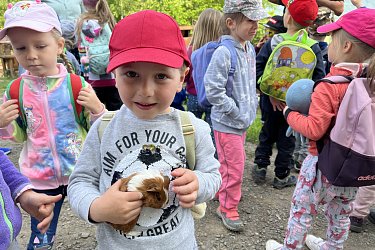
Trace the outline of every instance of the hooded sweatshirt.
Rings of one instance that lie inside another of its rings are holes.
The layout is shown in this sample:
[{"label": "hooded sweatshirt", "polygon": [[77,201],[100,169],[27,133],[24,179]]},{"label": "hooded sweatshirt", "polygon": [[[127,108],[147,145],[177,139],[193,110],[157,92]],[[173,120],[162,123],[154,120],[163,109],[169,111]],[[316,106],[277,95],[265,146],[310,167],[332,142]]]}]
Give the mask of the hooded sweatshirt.
[{"label": "hooded sweatshirt", "polygon": [[204,82],[207,100],[213,105],[211,111],[211,117],[213,129],[220,132],[242,135],[255,119],[258,101],[256,93],[255,51],[251,43],[247,41],[244,47],[230,35],[223,35],[220,40],[231,40],[235,48],[237,56],[237,62],[233,80],[233,89],[230,98],[226,93],[226,86],[231,65],[231,58],[230,51],[224,46],[219,46],[213,54],[204,78]]}]

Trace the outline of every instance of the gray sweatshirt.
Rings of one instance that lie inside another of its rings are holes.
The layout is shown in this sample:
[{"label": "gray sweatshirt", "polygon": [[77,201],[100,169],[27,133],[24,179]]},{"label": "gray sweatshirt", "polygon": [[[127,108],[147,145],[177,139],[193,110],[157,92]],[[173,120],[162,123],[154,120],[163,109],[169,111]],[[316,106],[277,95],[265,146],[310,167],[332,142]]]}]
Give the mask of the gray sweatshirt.
[{"label": "gray sweatshirt", "polygon": [[[89,222],[88,216],[91,203],[108,189],[116,177],[126,177],[132,173],[152,169],[160,170],[164,175],[171,177],[171,171],[181,167],[185,168],[185,145],[178,111],[174,109],[168,114],[162,114],[151,120],[139,120],[124,104],[110,122],[104,132],[100,144],[98,136],[98,128],[99,122],[95,122],[88,133],[82,152],[77,162],[76,167],[69,180],[68,193],[69,201],[73,210],[83,219]],[[131,232],[126,235],[113,229],[108,223],[97,223],[97,235],[98,249],[196,249],[197,245],[194,233],[194,222],[190,209],[186,209],[179,206],[176,194],[172,192],[170,184],[169,195],[169,201],[166,207],[161,209],[142,208],[141,214],[136,225]],[[214,149],[208,124],[189,113],[191,121],[195,129],[196,155],[196,165],[194,171],[198,178],[199,186],[197,204],[212,199],[221,185],[221,177],[218,169],[220,164],[214,157]]]},{"label": "gray sweatshirt", "polygon": [[237,63],[234,77],[232,97],[229,97],[226,93],[226,86],[231,63],[231,56],[229,50],[223,46],[218,47],[213,54],[204,78],[204,82],[207,100],[213,105],[211,111],[211,117],[213,129],[221,132],[242,135],[255,119],[258,102],[256,92],[256,73],[255,68],[256,62],[254,49],[250,42],[246,42],[245,48],[231,36],[226,35],[222,38],[232,39],[237,55]]}]

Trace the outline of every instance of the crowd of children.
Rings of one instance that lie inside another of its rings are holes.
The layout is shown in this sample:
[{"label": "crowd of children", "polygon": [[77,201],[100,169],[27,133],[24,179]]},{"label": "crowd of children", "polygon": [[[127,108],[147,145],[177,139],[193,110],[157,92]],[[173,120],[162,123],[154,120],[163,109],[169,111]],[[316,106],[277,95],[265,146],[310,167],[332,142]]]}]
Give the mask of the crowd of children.
[{"label": "crowd of children", "polygon": [[[245,151],[246,131],[256,118],[259,91],[263,123],[252,169],[253,178],[256,183],[264,183],[274,143],[277,149],[273,187],[280,189],[295,185],[287,228],[283,245],[271,239],[266,244],[266,249],[302,249],[305,242],[310,249],[343,249],[349,230],[361,233],[365,216],[375,224],[375,212],[369,209],[375,202],[375,186],[336,186],[321,168],[320,144],[331,130],[350,81],[345,84],[334,84],[323,77],[340,76],[366,79],[369,96],[374,95],[375,61],[374,28],[370,21],[375,18],[375,9],[359,8],[333,22],[331,11],[320,7],[316,0],[280,0],[285,7],[284,17],[274,16],[265,23],[266,34],[255,47],[250,43],[258,31],[258,22],[268,16],[260,0],[225,0],[222,12],[212,9],[205,9],[198,18],[190,45],[186,46],[177,22],[166,14],[150,10],[140,11],[125,17],[116,24],[106,0],[71,1],[76,5],[74,18],[57,16],[53,1],[35,0],[10,4],[6,10],[4,27],[0,32],[0,38],[8,36],[18,62],[25,72],[9,84],[0,107],[0,138],[24,143],[19,159],[19,172],[0,149],[0,192],[1,204],[0,228],[6,237],[0,237],[0,249],[19,249],[16,238],[22,221],[17,202],[31,216],[31,233],[27,249],[51,249],[55,241],[58,221],[63,201],[67,197],[72,208],[84,221],[97,225],[97,249],[150,249],[197,249],[192,212],[196,205],[218,197],[219,203],[216,213],[226,228],[232,231],[243,231],[244,227],[238,208],[240,202],[246,156]],[[301,114],[285,105],[286,77],[297,81],[296,75],[316,81],[308,114]],[[166,194],[168,198],[162,207],[144,207],[149,194],[161,199],[154,186],[145,188],[137,174],[151,175],[155,170],[167,179]],[[193,78],[192,55],[210,41],[217,41],[202,82]],[[324,204],[328,225],[326,240],[307,234],[319,204]],[[187,90],[187,114],[172,105],[179,93],[183,94],[184,82]],[[210,109],[199,106],[195,84],[203,84]],[[295,152],[295,136],[286,136],[288,125],[297,133],[309,139],[309,145],[299,145]],[[141,183],[142,189],[123,191],[123,178],[134,179],[135,184]],[[137,223],[129,233],[118,230],[112,224],[126,224],[136,219]],[[301,167],[298,179],[290,173],[295,161]],[[102,127],[107,110],[115,110],[106,127]],[[329,33],[333,39],[329,46],[324,40]],[[284,68],[295,70],[290,75]],[[74,55],[74,49],[79,49],[79,55]]]}]

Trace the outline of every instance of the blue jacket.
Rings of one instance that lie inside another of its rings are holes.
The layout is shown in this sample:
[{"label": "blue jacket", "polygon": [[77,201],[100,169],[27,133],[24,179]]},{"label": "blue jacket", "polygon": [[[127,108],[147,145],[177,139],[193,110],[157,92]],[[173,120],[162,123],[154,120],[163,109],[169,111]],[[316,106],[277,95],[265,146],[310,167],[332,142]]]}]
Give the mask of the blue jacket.
[{"label": "blue jacket", "polygon": [[15,204],[15,199],[20,191],[26,186],[30,184],[29,180],[20,173],[13,164],[4,153],[0,150],[0,249],[7,249],[12,241],[14,240],[19,233],[21,229],[22,221],[22,216],[19,207]]},{"label": "blue jacket", "polygon": [[[262,76],[269,57],[272,53],[271,42],[272,39],[269,39],[264,45],[256,57],[256,72],[257,88],[259,91],[259,86],[258,79]],[[322,79],[326,76],[325,67],[323,60],[322,52],[320,48],[318,43],[315,43],[311,48],[315,54],[317,59],[316,66],[313,73],[312,80],[315,81]],[[273,110],[272,105],[269,99],[268,95],[263,94],[260,99],[262,110],[266,112],[272,112]]]}]

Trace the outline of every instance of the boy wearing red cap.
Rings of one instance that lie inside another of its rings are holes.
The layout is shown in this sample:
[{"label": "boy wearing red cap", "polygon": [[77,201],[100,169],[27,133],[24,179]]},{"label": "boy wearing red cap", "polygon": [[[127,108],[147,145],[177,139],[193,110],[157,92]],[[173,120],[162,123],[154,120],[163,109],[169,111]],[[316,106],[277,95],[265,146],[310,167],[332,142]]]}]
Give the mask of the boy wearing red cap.
[{"label": "boy wearing red cap", "polygon": [[[347,93],[349,81],[333,84],[323,78],[322,81],[315,85],[311,98],[309,111],[307,116],[286,107],[284,111],[285,118],[290,126],[296,131],[309,139],[309,153],[303,162],[296,187],[293,194],[289,220],[283,244],[270,239],[266,244],[266,250],[302,249],[305,242],[309,249],[315,250],[322,249],[343,249],[349,233],[350,221],[349,217],[352,209],[352,203],[355,198],[358,188],[346,185],[335,186],[331,178],[327,178],[329,173],[323,170],[324,154],[319,155],[318,147],[320,142],[325,141],[330,136],[332,127],[347,124],[338,114],[345,95],[350,95],[354,98],[362,99],[349,90]],[[332,33],[332,40],[328,49],[328,58],[332,65],[330,72],[327,76],[344,76],[350,78],[368,78],[368,81],[354,80],[353,84],[363,84],[370,94],[374,92],[373,76],[365,72],[373,72],[373,68],[367,63],[374,60],[375,48],[375,26],[373,21],[375,17],[375,9],[359,8],[344,15],[335,22],[318,27],[317,32],[322,33]],[[318,211],[318,205],[324,205],[324,212],[327,222],[326,240],[307,234]],[[353,166],[353,174],[355,177],[356,167],[364,165],[362,161],[357,161],[356,166]],[[333,158],[339,156],[330,148],[328,155]],[[356,124],[362,133],[369,134],[359,123]],[[343,140],[347,139],[345,131],[341,135]],[[348,154],[357,154],[352,148]],[[374,116],[373,112],[369,112],[369,118]],[[366,149],[372,150],[371,146],[365,145]],[[357,116],[365,120],[362,116]]]},{"label": "boy wearing red cap", "polygon": [[[295,145],[295,137],[286,137],[286,132],[288,125],[283,116],[282,111],[285,106],[285,103],[270,96],[266,95],[261,95],[260,104],[262,108],[264,121],[259,137],[259,143],[256,149],[255,154],[254,167],[252,172],[254,181],[258,183],[265,183],[267,168],[270,164],[270,158],[272,151],[273,144],[276,143],[278,152],[275,161],[275,177],[273,183],[273,187],[280,189],[295,185],[296,181],[296,177],[290,174],[290,165],[292,161],[293,153]],[[285,34],[277,34],[264,45],[256,57],[256,72],[257,82],[261,78],[270,56],[273,50],[278,44],[286,39],[290,39],[298,32],[310,25],[315,20],[318,11],[318,7],[315,0],[282,0],[286,8],[283,21],[287,31]],[[323,60],[319,46],[316,42],[310,39],[312,44],[311,49],[315,53],[317,62],[312,75],[313,81],[318,80],[325,76]]]},{"label": "boy wearing red cap", "polygon": [[[70,180],[68,192],[70,204],[83,220],[97,224],[97,235],[98,249],[194,249],[198,248],[194,233],[194,221],[190,209],[194,204],[198,204],[213,198],[221,184],[218,161],[214,157],[215,150],[210,135],[210,128],[207,123],[195,117],[192,113],[188,114],[195,131],[195,163],[194,172],[186,167],[186,147],[180,121],[180,111],[170,107],[176,92],[181,91],[185,76],[188,72],[190,63],[185,44],[178,25],[170,16],[150,10],[146,10],[125,17],[114,28],[110,42],[110,61],[106,71],[115,73],[117,88],[124,104],[107,126],[100,138],[98,134],[99,123],[94,124],[88,135],[81,155]],[[140,172],[144,173],[149,170],[158,171],[171,180],[168,194],[169,200],[162,209],[142,208],[142,192],[119,192],[121,182],[116,180]],[[108,223],[125,224],[139,217],[137,223],[129,233],[116,230]]]}]

